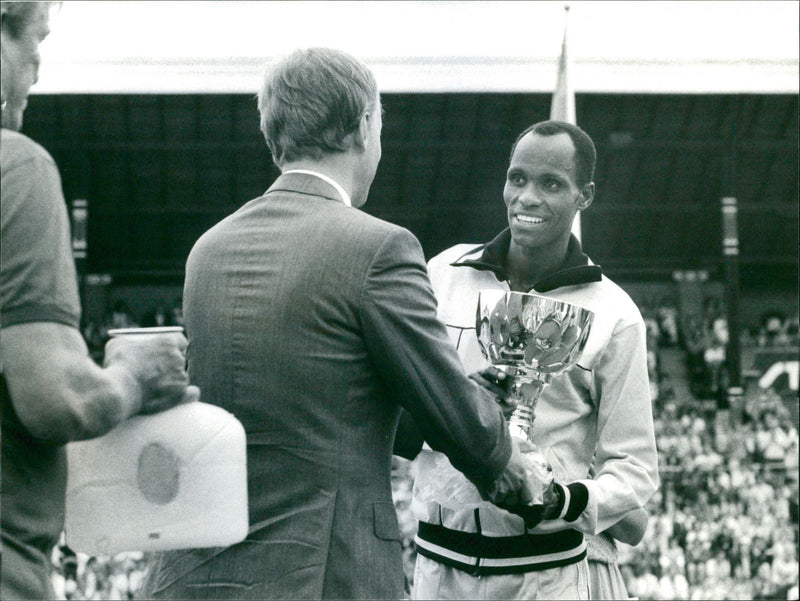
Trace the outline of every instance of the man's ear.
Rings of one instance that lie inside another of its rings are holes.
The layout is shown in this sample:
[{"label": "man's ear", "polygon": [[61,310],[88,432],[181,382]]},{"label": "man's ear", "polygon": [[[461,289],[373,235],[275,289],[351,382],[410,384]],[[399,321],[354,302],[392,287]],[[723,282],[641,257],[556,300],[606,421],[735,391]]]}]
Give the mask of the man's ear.
[{"label": "man's ear", "polygon": [[577,207],[580,212],[588,208],[592,203],[594,198],[595,186],[594,182],[589,182],[583,186],[580,192],[580,198],[577,203]]},{"label": "man's ear", "polygon": [[359,120],[359,125],[357,130],[353,134],[353,138],[355,146],[365,151],[368,145],[370,121],[369,120],[370,114],[368,112],[363,114]]}]

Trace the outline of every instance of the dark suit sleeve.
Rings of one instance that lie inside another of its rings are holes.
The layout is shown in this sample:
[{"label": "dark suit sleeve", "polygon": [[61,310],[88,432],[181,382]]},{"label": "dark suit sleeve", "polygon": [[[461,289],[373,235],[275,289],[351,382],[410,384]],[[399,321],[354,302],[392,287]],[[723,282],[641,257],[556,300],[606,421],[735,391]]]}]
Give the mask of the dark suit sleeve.
[{"label": "dark suit sleeve", "polygon": [[418,455],[422,448],[424,441],[421,433],[414,423],[413,417],[403,408],[398,423],[394,443],[393,454],[407,459],[412,460]]},{"label": "dark suit sleeve", "polygon": [[447,336],[445,326],[436,318],[436,304],[419,241],[405,229],[394,229],[375,254],[365,279],[360,306],[362,325],[368,351],[379,374],[394,397],[410,414],[420,434],[430,447],[447,455],[451,463],[480,488],[494,481],[505,468],[511,454],[510,437],[502,412],[486,392],[466,377],[456,350]]}]

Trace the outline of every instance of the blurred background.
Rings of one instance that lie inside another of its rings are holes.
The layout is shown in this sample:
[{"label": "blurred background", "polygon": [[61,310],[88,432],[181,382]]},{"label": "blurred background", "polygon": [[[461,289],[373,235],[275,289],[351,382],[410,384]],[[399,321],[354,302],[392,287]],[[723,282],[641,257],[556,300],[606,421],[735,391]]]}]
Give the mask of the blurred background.
[{"label": "blurred background", "polygon": [[[574,100],[576,122],[595,140],[598,152],[596,202],[582,215],[581,236],[586,252],[637,301],[648,323],[653,397],[664,486],[652,504],[649,534],[641,546],[623,551],[630,593],[641,598],[797,598],[798,244],[798,2],[570,2],[568,14],[562,2],[213,2],[71,2],[62,2],[42,49],[42,67],[26,112],[23,130],[56,158],[73,218],[73,244],[81,278],[85,336],[99,361],[108,327],[180,323],[184,262],[193,243],[209,227],[267,189],[277,175],[259,130],[255,96],[265,65],[300,46],[335,46],[361,57],[376,73],[384,104],[383,157],[364,211],[411,229],[429,257],[454,243],[486,241],[507,224],[501,195],[510,146],[521,129],[549,117],[556,85]],[[65,598],[132,598],[137,594],[146,557],[134,553],[112,558],[79,557],[63,545],[56,555],[58,589]],[[396,461],[395,496],[406,539],[407,576],[411,587],[415,524],[407,509],[414,465]]]}]

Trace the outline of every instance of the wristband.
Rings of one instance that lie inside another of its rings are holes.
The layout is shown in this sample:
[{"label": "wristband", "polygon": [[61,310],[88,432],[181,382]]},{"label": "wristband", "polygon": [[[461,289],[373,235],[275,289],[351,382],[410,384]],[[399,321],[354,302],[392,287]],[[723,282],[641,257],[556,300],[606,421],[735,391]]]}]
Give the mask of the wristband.
[{"label": "wristband", "polygon": [[570,504],[571,497],[569,489],[570,488],[557,484],[557,489],[559,497],[562,502],[561,510],[558,516],[558,519],[564,519],[568,511]]}]

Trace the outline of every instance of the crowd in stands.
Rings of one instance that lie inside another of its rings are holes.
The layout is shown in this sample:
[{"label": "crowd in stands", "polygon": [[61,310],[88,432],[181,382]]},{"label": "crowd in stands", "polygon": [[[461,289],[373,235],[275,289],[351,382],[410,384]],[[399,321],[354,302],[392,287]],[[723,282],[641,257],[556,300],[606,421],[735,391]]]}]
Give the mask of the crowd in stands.
[{"label": "crowd in stands", "polygon": [[53,551],[53,561],[55,568],[53,576],[54,589],[59,599],[74,600],[124,600],[135,599],[143,584],[147,568],[147,555],[141,552],[122,553],[114,556],[91,557],[81,553],[75,553],[68,547],[62,537],[62,542]]},{"label": "crowd in stands", "polygon": [[797,451],[798,433],[781,398],[765,390],[741,420],[719,413],[712,419],[690,399],[671,398],[665,404],[663,413],[655,418],[661,463],[662,488],[650,506],[651,519],[645,540],[636,548],[624,548],[623,563],[630,593],[642,599],[797,599],[798,568]]},{"label": "crowd in stands", "polygon": [[797,346],[800,342],[800,321],[797,316],[789,318],[780,310],[769,310],[762,315],[759,328],[755,334],[756,344],[760,347],[778,347]]},{"label": "crowd in stands", "polygon": [[[752,381],[746,387],[743,406],[731,409],[724,402],[724,353],[727,328],[718,306],[709,315],[680,317],[673,307],[665,306],[643,311],[648,329],[649,358],[662,486],[649,505],[651,517],[645,539],[636,547],[620,545],[620,562],[630,595],[642,599],[798,599],[798,429],[784,398],[770,389],[762,390]],[[137,552],[95,559],[74,553],[62,544],[54,554],[56,589],[65,599],[135,599],[146,570],[146,555]],[[404,559],[408,585],[413,587],[414,537],[417,526],[409,508],[414,465],[396,457],[393,474],[393,491],[404,543]],[[773,312],[766,314],[754,330],[743,335],[746,344],[758,347],[798,345],[797,321]],[[104,328],[181,323],[179,312],[171,312],[165,304],[143,320],[134,320],[123,305],[116,305],[104,324]],[[684,359],[688,382],[679,383],[662,369],[662,352],[669,347]]]},{"label": "crowd in stands", "polygon": [[[689,386],[678,386],[659,371],[650,374],[659,382],[660,394],[653,395],[662,487],[650,505],[651,520],[645,540],[634,549],[621,544],[623,572],[631,595],[645,599],[798,599],[798,427],[783,398],[771,389],[762,390],[753,382],[745,382],[744,406],[731,408],[727,402],[726,350],[729,335],[723,309],[718,303],[708,302],[702,315],[687,315],[677,337],[673,322],[676,312],[660,310],[645,314],[652,354],[668,346],[677,346],[683,354]],[[798,346],[797,322],[776,311],[765,314],[756,330],[744,332],[741,343],[755,347]],[[668,328],[664,328],[664,315],[668,316]]]}]

